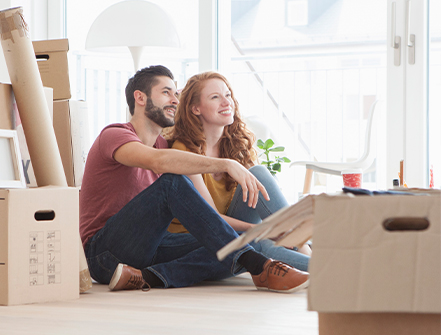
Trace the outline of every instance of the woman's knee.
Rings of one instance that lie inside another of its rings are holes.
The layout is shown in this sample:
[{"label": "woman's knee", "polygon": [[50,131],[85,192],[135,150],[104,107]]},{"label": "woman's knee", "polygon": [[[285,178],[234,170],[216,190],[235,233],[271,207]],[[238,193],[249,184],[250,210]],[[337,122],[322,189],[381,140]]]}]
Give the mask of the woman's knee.
[{"label": "woman's knee", "polygon": [[256,165],[252,167],[248,170],[267,188],[272,188],[279,189],[279,187],[276,180],[271,174],[265,166],[261,165]]},{"label": "woman's knee", "polygon": [[261,165],[253,165],[249,170],[255,177],[259,179],[259,176],[271,177],[271,174],[265,166]]}]

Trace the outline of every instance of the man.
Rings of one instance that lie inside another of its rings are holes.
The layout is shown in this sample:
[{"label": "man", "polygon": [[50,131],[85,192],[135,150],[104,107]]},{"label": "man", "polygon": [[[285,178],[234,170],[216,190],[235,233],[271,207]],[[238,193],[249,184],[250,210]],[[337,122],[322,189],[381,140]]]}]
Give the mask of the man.
[{"label": "man", "polygon": [[[139,71],[129,81],[126,88],[126,97],[132,118],[129,123],[108,125],[96,139],[89,152],[84,174],[80,196],[80,232],[91,275],[97,282],[109,284],[110,290],[133,289],[156,287],[184,287],[206,280],[220,279],[236,274],[244,268],[250,272],[257,288],[285,292],[292,292],[308,286],[309,274],[290,267],[283,263],[268,259],[248,246],[232,254],[220,263],[215,256],[215,252],[238,236],[235,232],[212,208],[200,195],[186,175],[190,174],[227,172],[243,187],[244,199],[251,206],[256,207],[259,191],[268,199],[266,191],[259,181],[240,164],[231,160],[210,158],[186,152],[169,149],[165,140],[160,134],[164,128],[174,125],[174,115],[178,101],[172,73],[164,66],[153,66]],[[178,218],[191,234],[172,234],[166,230],[174,217]]]}]

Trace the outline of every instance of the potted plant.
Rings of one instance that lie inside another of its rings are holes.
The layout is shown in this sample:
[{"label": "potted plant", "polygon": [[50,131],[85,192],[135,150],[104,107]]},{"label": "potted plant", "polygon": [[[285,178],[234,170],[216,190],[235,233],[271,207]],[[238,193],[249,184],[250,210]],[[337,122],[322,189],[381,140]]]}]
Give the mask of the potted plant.
[{"label": "potted plant", "polygon": [[260,138],[257,142],[257,148],[264,150],[259,156],[265,155],[266,159],[259,164],[265,165],[271,174],[275,176],[277,172],[281,172],[281,163],[288,163],[292,161],[286,157],[275,156],[272,160],[269,154],[277,152],[279,153],[284,151],[285,147],[281,146],[273,147],[275,142],[271,139],[267,139],[264,143]]}]

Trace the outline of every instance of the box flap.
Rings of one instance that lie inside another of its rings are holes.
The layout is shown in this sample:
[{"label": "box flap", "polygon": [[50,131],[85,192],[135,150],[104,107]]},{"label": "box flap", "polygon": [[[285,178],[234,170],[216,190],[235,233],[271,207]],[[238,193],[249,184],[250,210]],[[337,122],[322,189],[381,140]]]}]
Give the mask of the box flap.
[{"label": "box flap", "polygon": [[50,40],[32,41],[33,45],[34,51],[37,54],[53,52],[59,52],[63,51],[67,52],[69,49],[68,39],[53,39],[55,40]]}]

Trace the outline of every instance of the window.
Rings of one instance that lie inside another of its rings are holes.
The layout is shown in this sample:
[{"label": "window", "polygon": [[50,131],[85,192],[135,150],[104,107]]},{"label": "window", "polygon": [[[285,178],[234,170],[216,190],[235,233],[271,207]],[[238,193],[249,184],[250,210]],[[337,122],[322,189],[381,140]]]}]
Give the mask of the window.
[{"label": "window", "polygon": [[[247,1],[248,9],[243,11],[244,2],[232,0],[232,39],[237,56],[232,57],[232,84],[241,105],[241,112],[246,116],[257,115],[271,127],[276,144],[284,145],[291,160],[354,161],[363,153],[367,115],[371,105],[376,99],[386,99],[386,67],[387,5],[383,0],[356,2],[349,0],[324,1],[315,7],[316,1],[295,1],[271,0]],[[292,203],[303,189],[304,177],[304,168],[296,167],[289,169],[286,163],[280,177],[284,192]],[[378,158],[374,165],[364,176],[364,188],[386,188],[385,166],[385,147],[377,146]],[[311,188],[313,193],[337,191],[342,187],[341,177],[316,174]],[[378,143],[385,142],[385,129],[377,129]],[[291,24],[301,15],[309,18],[301,24]]]}]

